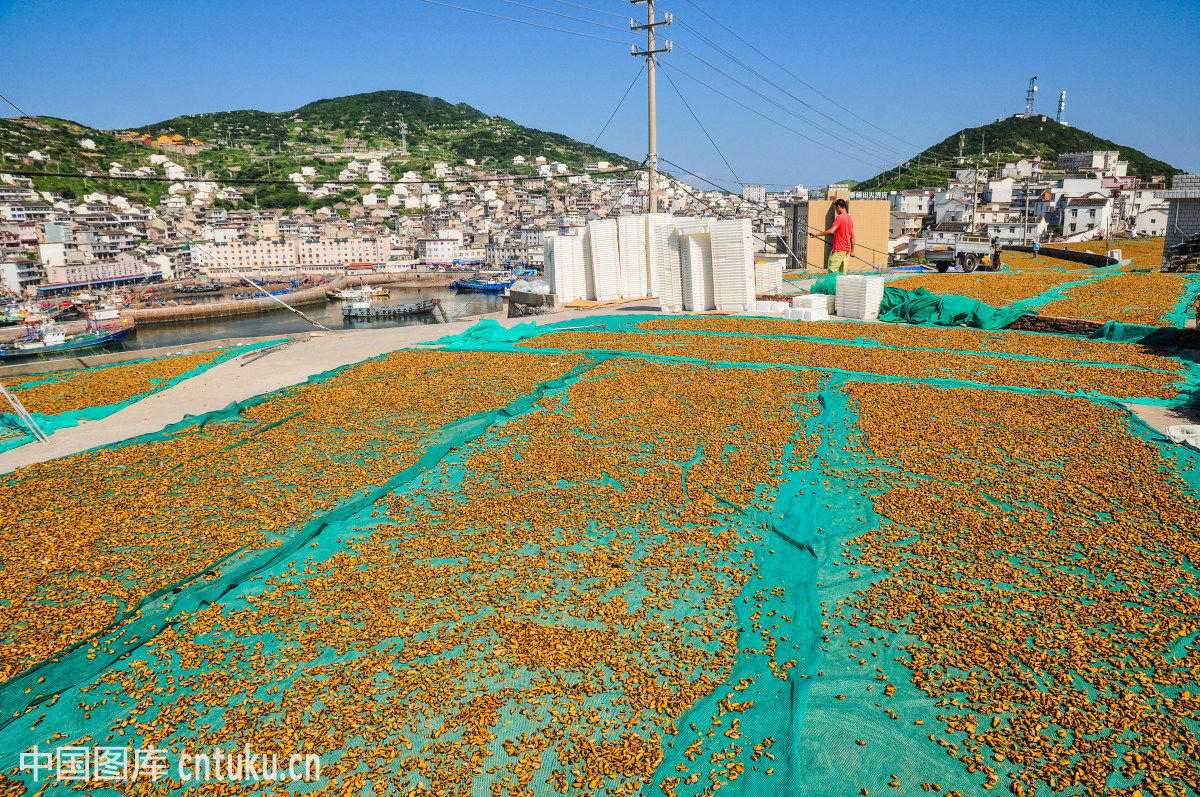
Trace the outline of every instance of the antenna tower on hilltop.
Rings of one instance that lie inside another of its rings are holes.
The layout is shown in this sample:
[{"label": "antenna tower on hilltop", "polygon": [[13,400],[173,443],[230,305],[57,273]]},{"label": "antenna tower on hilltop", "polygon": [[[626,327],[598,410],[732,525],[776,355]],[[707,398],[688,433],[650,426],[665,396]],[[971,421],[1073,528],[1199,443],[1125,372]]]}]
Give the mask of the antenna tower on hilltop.
[{"label": "antenna tower on hilltop", "polygon": [[1026,103],[1024,117],[1028,118],[1034,116],[1034,108],[1038,89],[1037,84],[1038,76],[1031,76],[1026,96]]}]

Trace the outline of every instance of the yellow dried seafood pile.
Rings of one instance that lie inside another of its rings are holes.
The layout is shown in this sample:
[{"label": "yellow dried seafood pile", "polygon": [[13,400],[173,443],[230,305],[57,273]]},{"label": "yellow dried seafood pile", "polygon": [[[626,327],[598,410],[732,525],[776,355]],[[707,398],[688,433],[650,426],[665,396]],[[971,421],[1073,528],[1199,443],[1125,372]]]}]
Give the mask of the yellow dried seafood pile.
[{"label": "yellow dried seafood pile", "polygon": [[1162,265],[1165,238],[1160,237],[1152,237],[1137,239],[1111,239],[1107,241],[1096,240],[1076,243],[1061,243],[1053,244],[1053,248],[1062,248],[1082,252],[1092,252],[1096,254],[1103,254],[1108,250],[1120,250],[1122,259],[1133,259],[1133,266],[1158,268]]},{"label": "yellow dried seafood pile", "polygon": [[[1170,316],[1195,282],[1185,276],[1174,274],[1150,273],[1146,274],[1118,274],[1065,289],[1064,297],[1042,306],[1038,311],[1043,315],[1087,320],[1108,321],[1155,326],[1170,326]],[[1190,308],[1195,311],[1194,301]]]},{"label": "yellow dried seafood pile", "polygon": [[[1153,446],[1133,435],[1121,410],[1085,400],[1044,395],[1001,396],[989,391],[859,383],[846,388],[859,415],[863,449],[900,472],[881,474],[885,490],[873,500],[886,525],[853,540],[863,565],[881,570],[885,577],[838,606],[841,621],[910,634],[903,659],[916,686],[943,706],[947,748],[990,789],[997,787],[1017,795],[1034,793],[1184,795],[1200,792],[1200,750],[1196,743],[1200,673],[1200,579],[1195,568],[1200,559],[1200,501]],[[1013,769],[1013,781],[1001,784],[997,761]]]},{"label": "yellow dried seafood pile", "polygon": [[645,321],[637,325],[636,329],[657,332],[706,332],[770,336],[797,336],[852,341],[861,339],[887,346],[949,350],[985,354],[1008,354],[1082,363],[1108,363],[1185,374],[1189,365],[1165,351],[1139,344],[1086,339],[1068,336],[960,328],[948,328],[849,322],[805,322],[755,318],[713,317],[691,317]]},{"label": "yellow dried seafood pile", "polygon": [[888,286],[910,291],[923,288],[934,294],[964,296],[994,307],[1005,307],[1016,302],[1034,298],[1064,284],[1077,281],[1087,276],[1069,272],[1023,273],[1014,274],[1002,273],[954,273],[911,276],[888,282]]},{"label": "yellow dried seafood pile", "polygon": [[1180,393],[1178,375],[1137,369],[1012,359],[994,356],[951,352],[915,352],[910,350],[846,345],[842,343],[690,334],[618,333],[571,331],[545,334],[522,342],[522,347],[570,350],[601,350],[736,363],[757,363],[828,369],[913,379],[948,379],[1047,390],[1097,393],[1118,398],[1172,399]]},{"label": "yellow dried seafood pile", "polygon": [[[752,704],[723,698],[711,725],[722,730],[730,750],[715,760],[699,759],[663,785],[650,782],[681,715],[724,682],[739,651],[733,604],[755,571],[750,543],[756,529],[730,523],[731,505],[766,505],[764,494],[811,457],[817,440],[796,434],[819,407],[811,395],[824,381],[817,374],[611,360],[591,370],[565,393],[545,396],[536,410],[509,420],[376,506],[378,518],[327,530],[311,560],[297,561],[235,606],[211,605],[158,636],[148,647],[148,658],[112,672],[90,690],[83,710],[98,711],[116,696],[129,701],[128,713],[112,726],[142,744],[172,745],[182,737],[190,749],[232,748],[284,753],[299,749],[322,756],[323,793],[412,795],[537,794],[615,795],[656,792],[681,782],[729,783],[760,760],[772,741],[741,734],[738,718]],[[784,673],[793,646],[764,629],[763,638]]]},{"label": "yellow dried seafood pile", "polygon": [[269,544],[273,535],[339,505],[364,488],[379,485],[419,457],[438,428],[478,412],[503,408],[544,381],[559,377],[578,362],[578,357],[427,352],[399,352],[344,370],[329,380],[288,389],[227,419],[186,427],[159,440],[96,450],[26,467],[0,479],[0,506],[6,506],[0,584],[0,679],[8,678],[106,627],[120,614],[157,589],[204,570],[242,547]]},{"label": "yellow dried seafood pile", "polygon": [[194,354],[160,358],[148,361],[75,371],[59,376],[52,381],[41,381],[47,377],[37,376],[14,380],[10,386],[28,411],[52,415],[95,407],[122,403],[153,390],[163,383],[206,364],[227,353],[227,349]]}]

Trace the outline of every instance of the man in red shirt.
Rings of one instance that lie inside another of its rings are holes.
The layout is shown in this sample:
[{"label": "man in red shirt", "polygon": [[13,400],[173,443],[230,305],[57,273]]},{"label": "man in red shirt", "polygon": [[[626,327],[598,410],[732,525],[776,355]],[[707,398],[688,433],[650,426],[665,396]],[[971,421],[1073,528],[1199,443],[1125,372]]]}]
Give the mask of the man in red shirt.
[{"label": "man in red shirt", "polygon": [[848,212],[848,205],[845,199],[839,199],[834,203],[835,219],[833,224],[829,229],[813,236],[822,236],[833,235],[833,241],[832,250],[828,260],[828,272],[833,273],[845,273],[850,259],[853,255],[855,242],[854,233],[854,223]]}]

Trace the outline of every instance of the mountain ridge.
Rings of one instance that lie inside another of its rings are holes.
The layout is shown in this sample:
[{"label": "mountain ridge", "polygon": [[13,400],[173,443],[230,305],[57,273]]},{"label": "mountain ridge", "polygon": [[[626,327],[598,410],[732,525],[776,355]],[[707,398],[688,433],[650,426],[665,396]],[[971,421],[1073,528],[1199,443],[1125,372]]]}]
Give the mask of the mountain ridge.
[{"label": "mountain ridge", "polygon": [[1039,157],[1052,162],[1063,152],[1092,151],[1120,151],[1122,160],[1129,161],[1129,174],[1147,180],[1156,175],[1169,176],[1183,171],[1132,147],[1121,145],[1078,128],[1063,125],[1046,116],[1029,117],[1013,116],[984,125],[961,129],[910,159],[903,168],[884,171],[855,186],[858,191],[887,191],[929,187],[944,184],[958,154],[960,136],[965,136],[964,159],[966,169],[979,158],[978,151],[981,145],[987,151],[982,163],[994,166],[1003,161],[1023,157]]},{"label": "mountain ridge", "polygon": [[[634,167],[636,161],[556,132],[527,127],[504,117],[489,115],[472,106],[408,91],[384,90],[311,101],[291,111],[271,112],[248,109],[183,115],[137,127],[102,130],[70,120],[47,117],[0,118],[0,152],[12,153],[31,171],[60,171],[77,175],[83,163],[106,174],[114,161],[131,170],[149,164],[150,155],[164,150],[122,137],[126,132],[153,139],[174,136],[198,140],[204,147],[197,153],[181,153],[176,148],[163,153],[198,176],[215,181],[281,179],[305,166],[317,167],[319,181],[336,181],[343,162],[357,151],[398,151],[405,142],[409,153],[384,159],[394,173],[413,171],[432,178],[434,163],[443,161],[452,166],[465,165],[468,160],[501,173],[534,174],[533,159],[540,155],[578,171],[584,163],[606,161],[615,166]],[[33,179],[37,190],[56,190],[75,197],[98,191],[123,197],[153,205],[167,188],[166,184],[128,182],[93,176],[86,179],[42,175]],[[347,194],[313,202],[287,185],[249,188],[261,207],[315,206],[354,199]],[[28,157],[33,150],[45,157],[39,161]],[[525,164],[513,164],[518,155],[527,159]],[[95,149],[82,144],[91,138]]]}]

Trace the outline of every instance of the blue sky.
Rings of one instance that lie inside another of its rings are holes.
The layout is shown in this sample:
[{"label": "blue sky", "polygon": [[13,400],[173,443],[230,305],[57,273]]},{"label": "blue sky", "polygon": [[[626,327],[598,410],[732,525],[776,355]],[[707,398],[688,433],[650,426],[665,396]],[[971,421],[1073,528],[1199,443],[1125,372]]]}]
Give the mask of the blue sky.
[{"label": "blue sky", "polygon": [[[726,166],[664,77],[659,79],[659,150],[665,158],[729,186],[740,181],[816,185],[848,177],[861,179],[959,130],[1022,111],[1028,77],[1039,75],[1039,111],[1053,116],[1059,91],[1068,90],[1067,120],[1081,129],[1133,146],[1191,172],[1200,170],[1200,2],[994,2],[923,4],[876,2],[802,4],[789,0],[694,0],[699,6],[852,113],[833,105],[748,48],[685,0],[659,0],[680,22],[662,34],[784,106],[773,105],[680,50],[664,57],[667,70],[730,163]],[[7,43],[0,51],[0,91],[29,112],[69,118],[102,128],[133,126],[188,113],[236,109],[287,110],[318,98],[391,88],[419,91],[591,142],[640,68],[625,45],[541,30],[412,0],[339,3],[194,0],[190,2],[0,0],[0,25]],[[647,150],[644,75],[598,144],[639,160]],[[533,11],[496,0],[445,0],[451,3],[628,41],[635,35]],[[528,5],[623,27],[621,19],[553,0],[519,0]],[[684,71],[826,146],[782,128],[693,82]],[[616,15],[645,14],[623,0],[570,0]],[[745,70],[685,28],[685,22],[783,88]],[[794,113],[847,138],[844,142],[803,122]]]}]

